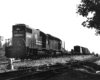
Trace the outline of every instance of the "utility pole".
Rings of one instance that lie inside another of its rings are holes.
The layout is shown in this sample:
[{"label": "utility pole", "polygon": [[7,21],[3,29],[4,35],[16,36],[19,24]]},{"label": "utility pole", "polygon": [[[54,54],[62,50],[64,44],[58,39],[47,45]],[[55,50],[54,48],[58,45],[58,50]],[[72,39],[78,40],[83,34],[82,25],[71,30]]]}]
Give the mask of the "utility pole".
[{"label": "utility pole", "polygon": [[65,50],[65,40],[64,42],[64,52]]},{"label": "utility pole", "polygon": [[0,36],[0,48],[4,47],[2,46],[3,36]]}]

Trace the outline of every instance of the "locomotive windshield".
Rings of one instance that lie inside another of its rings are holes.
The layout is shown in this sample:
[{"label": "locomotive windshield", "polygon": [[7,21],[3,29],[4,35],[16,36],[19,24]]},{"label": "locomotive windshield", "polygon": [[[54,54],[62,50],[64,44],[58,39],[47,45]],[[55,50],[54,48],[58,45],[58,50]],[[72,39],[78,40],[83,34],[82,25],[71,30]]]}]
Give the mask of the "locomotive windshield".
[{"label": "locomotive windshield", "polygon": [[22,34],[14,34],[14,37],[25,36]]},{"label": "locomotive windshield", "polygon": [[20,47],[25,46],[25,32],[26,30],[24,25],[14,25],[13,28],[13,46]]}]

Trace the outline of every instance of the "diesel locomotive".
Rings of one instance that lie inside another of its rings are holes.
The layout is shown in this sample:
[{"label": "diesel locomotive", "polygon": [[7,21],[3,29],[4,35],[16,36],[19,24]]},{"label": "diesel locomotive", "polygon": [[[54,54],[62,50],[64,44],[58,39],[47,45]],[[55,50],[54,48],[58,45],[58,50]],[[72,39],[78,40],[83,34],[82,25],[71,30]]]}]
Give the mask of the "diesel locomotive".
[{"label": "diesel locomotive", "polygon": [[19,58],[24,59],[29,58],[34,59],[32,58],[46,57],[62,55],[62,54],[64,51],[64,49],[62,47],[62,40],[60,40],[60,39],[49,34],[47,34],[43,32],[38,29],[33,29],[28,26],[29,25],[23,24],[16,24],[12,26],[12,45],[8,46],[6,46],[5,51],[5,56],[9,58]]}]

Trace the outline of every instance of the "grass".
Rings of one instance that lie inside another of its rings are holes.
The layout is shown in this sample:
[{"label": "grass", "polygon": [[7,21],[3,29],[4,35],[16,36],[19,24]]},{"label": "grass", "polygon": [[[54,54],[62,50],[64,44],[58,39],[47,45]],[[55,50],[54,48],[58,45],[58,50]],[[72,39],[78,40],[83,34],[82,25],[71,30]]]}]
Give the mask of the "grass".
[{"label": "grass", "polygon": [[4,50],[0,50],[0,61],[5,61],[7,58],[3,55],[5,55],[5,51]]}]

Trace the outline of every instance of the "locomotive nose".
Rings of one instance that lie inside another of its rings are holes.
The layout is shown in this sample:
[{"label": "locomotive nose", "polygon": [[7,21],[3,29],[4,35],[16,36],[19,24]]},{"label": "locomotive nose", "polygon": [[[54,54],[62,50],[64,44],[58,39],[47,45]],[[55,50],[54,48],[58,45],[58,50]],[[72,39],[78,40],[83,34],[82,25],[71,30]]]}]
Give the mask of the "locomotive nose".
[{"label": "locomotive nose", "polygon": [[6,50],[5,56],[9,58],[21,58],[25,56],[26,56],[25,51],[25,47],[14,47],[10,46],[12,47],[7,47]]},{"label": "locomotive nose", "polygon": [[12,53],[13,57],[18,58],[24,57],[26,55],[25,52],[25,47],[13,47],[12,49]]}]

